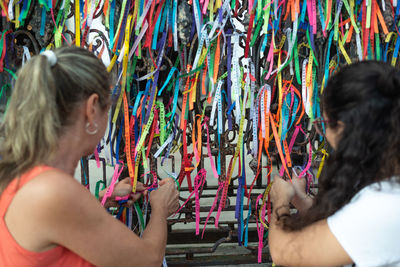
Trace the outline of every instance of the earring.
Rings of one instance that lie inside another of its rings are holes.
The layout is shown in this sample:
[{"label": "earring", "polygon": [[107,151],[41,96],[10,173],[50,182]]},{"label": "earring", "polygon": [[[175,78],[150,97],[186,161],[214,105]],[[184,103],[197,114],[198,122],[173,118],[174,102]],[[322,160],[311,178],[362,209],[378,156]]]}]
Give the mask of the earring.
[{"label": "earring", "polygon": [[90,130],[89,128],[91,127],[91,123],[87,122],[86,125],[86,132],[90,135],[94,135],[96,134],[98,130],[98,126],[96,122],[93,122],[93,124],[94,130]]}]

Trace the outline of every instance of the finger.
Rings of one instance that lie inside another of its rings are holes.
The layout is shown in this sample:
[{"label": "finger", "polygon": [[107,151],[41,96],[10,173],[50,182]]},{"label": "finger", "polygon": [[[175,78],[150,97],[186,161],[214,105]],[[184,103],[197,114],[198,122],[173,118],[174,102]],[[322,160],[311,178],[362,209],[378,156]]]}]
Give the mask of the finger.
[{"label": "finger", "polygon": [[104,206],[107,208],[112,207],[118,207],[118,203],[116,201],[112,200],[107,200]]},{"label": "finger", "polygon": [[142,183],[141,182],[137,182],[136,189],[138,191],[142,191],[146,190],[147,187]]},{"label": "finger", "polygon": [[132,199],[134,202],[141,198],[142,194],[140,193],[133,193],[135,194],[131,194]]},{"label": "finger", "polygon": [[128,200],[124,205],[125,207],[129,207],[128,208],[133,206],[135,201],[133,200]]},{"label": "finger", "polygon": [[160,186],[168,183],[172,183],[175,181],[171,178],[166,178],[164,179],[159,182],[159,184]]},{"label": "finger", "polygon": [[128,195],[132,190],[132,186],[130,184],[126,184],[122,183],[124,184],[117,184],[112,194],[113,197],[118,196],[122,197]]},{"label": "finger", "polygon": [[179,202],[177,202],[174,207],[174,212],[176,212],[179,208],[180,207]]},{"label": "finger", "polygon": [[302,177],[297,177],[299,178],[295,180],[297,183],[306,182],[306,180],[304,176]]},{"label": "finger", "polygon": [[126,177],[124,178],[118,182],[124,184],[129,184],[130,186],[131,182],[131,178],[130,177]]},{"label": "finger", "polygon": [[283,178],[278,175],[275,175],[274,178],[274,183],[279,183],[286,182]]}]

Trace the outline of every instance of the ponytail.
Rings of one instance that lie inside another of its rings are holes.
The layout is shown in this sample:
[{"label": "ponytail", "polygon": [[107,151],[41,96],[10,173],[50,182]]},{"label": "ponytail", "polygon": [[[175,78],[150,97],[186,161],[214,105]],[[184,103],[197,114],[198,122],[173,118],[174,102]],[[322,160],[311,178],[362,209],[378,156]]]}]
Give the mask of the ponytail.
[{"label": "ponytail", "polygon": [[[51,73],[50,66],[45,56],[37,56],[28,61],[19,73],[4,119],[0,127],[1,134],[4,138],[1,149],[0,175],[3,179],[0,180],[0,186],[1,188],[19,173],[26,171],[27,167],[32,165],[39,159],[49,158],[56,148],[57,136],[57,131],[60,125],[55,100],[55,83]],[[2,177],[8,177],[9,179],[5,179]],[[45,146],[46,150],[42,149]]]},{"label": "ponytail", "polygon": [[104,65],[90,52],[84,49],[75,47],[65,47],[55,51],[54,55],[57,59],[56,63],[49,61],[46,55],[35,56],[30,60],[19,70],[17,80],[12,92],[11,99],[4,118],[0,126],[0,134],[2,138],[0,149],[0,193],[11,180],[37,165],[49,163],[56,152],[59,138],[62,132],[62,128],[68,125],[74,121],[73,111],[78,104],[94,93],[99,95],[100,105],[104,108],[108,107],[109,97],[109,77]]}]

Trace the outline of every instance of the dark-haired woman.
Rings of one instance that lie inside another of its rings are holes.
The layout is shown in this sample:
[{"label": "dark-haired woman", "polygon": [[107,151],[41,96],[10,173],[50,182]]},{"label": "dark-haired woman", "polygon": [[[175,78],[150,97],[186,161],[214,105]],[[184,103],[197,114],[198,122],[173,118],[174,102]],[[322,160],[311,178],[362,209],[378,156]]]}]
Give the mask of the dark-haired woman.
[{"label": "dark-haired woman", "polygon": [[[333,148],[323,175],[318,182],[318,193],[313,201],[304,193],[304,187],[298,186],[302,180],[296,177],[292,184],[276,175],[271,191],[271,198],[274,208],[269,235],[269,247],[273,261],[277,264],[287,266],[335,266],[351,264],[358,266],[400,266],[400,109],[400,74],[399,70],[383,62],[365,61],[345,67],[330,79],[323,95],[323,107],[326,130],[326,139]],[[300,211],[297,215],[290,214],[290,202]]]}]

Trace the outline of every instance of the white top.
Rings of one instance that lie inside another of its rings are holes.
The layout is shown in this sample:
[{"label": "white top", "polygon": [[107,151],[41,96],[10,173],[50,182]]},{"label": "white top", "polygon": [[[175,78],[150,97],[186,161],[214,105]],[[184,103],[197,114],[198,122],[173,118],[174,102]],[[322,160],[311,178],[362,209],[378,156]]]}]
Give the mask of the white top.
[{"label": "white top", "polygon": [[328,224],[331,231],[341,245],[357,266],[400,266],[400,185],[386,181],[380,183],[381,186],[377,183],[371,185],[364,188],[358,193],[353,198],[349,203],[327,219]]}]

